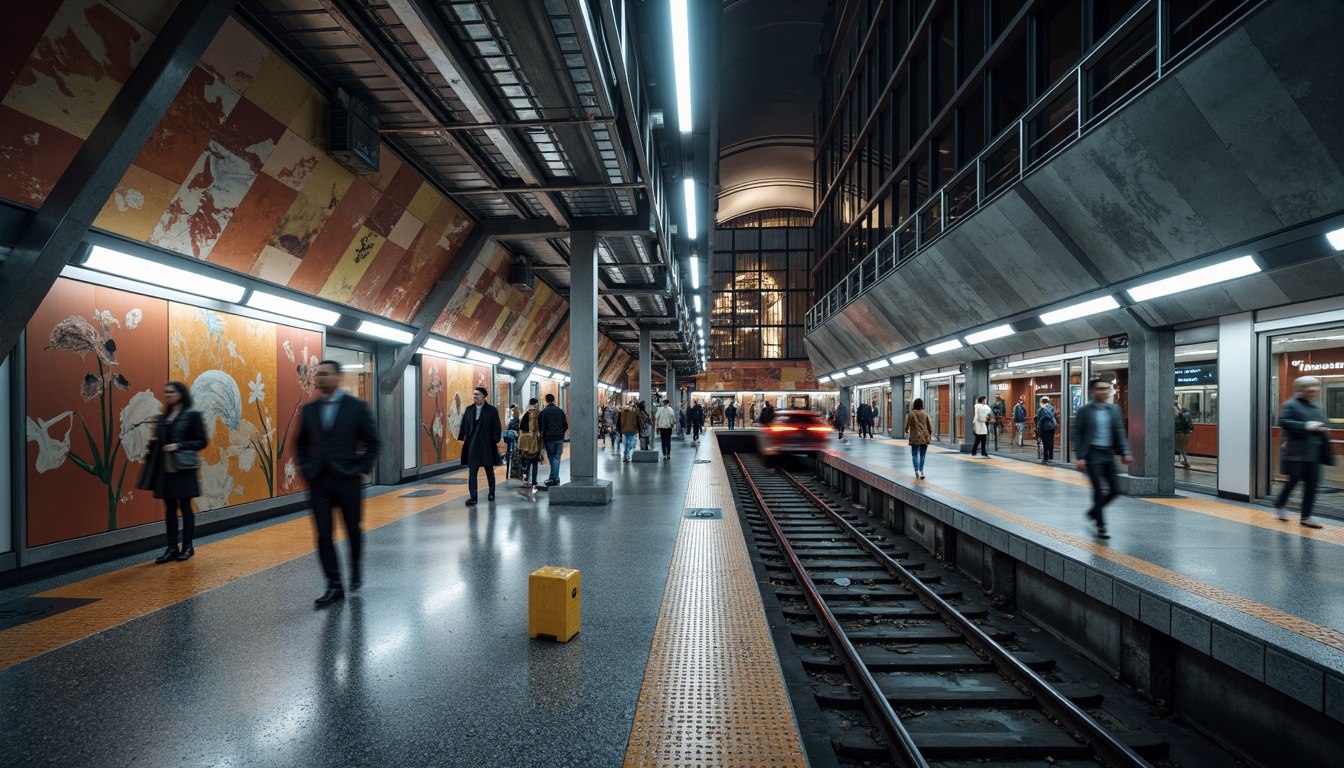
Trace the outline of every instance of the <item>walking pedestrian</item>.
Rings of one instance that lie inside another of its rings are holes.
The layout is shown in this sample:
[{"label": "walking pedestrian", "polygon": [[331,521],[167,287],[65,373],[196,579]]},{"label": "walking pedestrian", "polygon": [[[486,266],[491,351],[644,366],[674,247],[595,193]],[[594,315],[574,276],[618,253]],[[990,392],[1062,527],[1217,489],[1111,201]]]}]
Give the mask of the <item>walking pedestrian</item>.
[{"label": "walking pedestrian", "polygon": [[[194,556],[194,515],[191,501],[200,495],[199,476],[199,451],[209,443],[200,412],[193,409],[191,395],[185,383],[174,381],[168,383],[163,390],[164,406],[162,413],[156,417],[139,486],[142,490],[151,490],[155,498],[164,500],[167,549],[154,561],[159,564],[187,560]],[[178,512],[182,518],[182,538],[180,550],[178,542]]]},{"label": "walking pedestrian", "polygon": [[730,401],[725,410],[725,416],[727,420],[727,425],[730,430],[735,428],[737,419],[738,411],[735,401]]},{"label": "walking pedestrian", "polygon": [[1334,461],[1325,413],[1317,402],[1321,389],[1321,379],[1314,377],[1300,377],[1294,381],[1295,397],[1282,405],[1279,412],[1279,425],[1285,438],[1280,447],[1280,472],[1288,477],[1275,502],[1277,518],[1282,521],[1289,520],[1284,509],[1295,486],[1301,481],[1303,488],[1300,519],[1300,526],[1317,529],[1324,527],[1311,519],[1320,475],[1320,465],[1333,465]]},{"label": "walking pedestrian", "polygon": [[834,413],[834,425],[838,433],[838,439],[844,441],[844,433],[850,418],[850,411],[848,406],[842,401],[836,407]]},{"label": "walking pedestrian", "polygon": [[1027,412],[1025,404],[1025,396],[1020,396],[1018,401],[1013,408],[1012,417],[1014,425],[1014,440],[1017,446],[1023,446],[1027,419]]},{"label": "walking pedestrian", "polygon": [[555,396],[547,393],[544,398],[547,406],[539,412],[539,425],[543,442],[545,447],[550,475],[544,486],[549,487],[560,484],[559,474],[565,436],[568,430],[567,418],[563,410],[555,404]]},{"label": "walking pedestrian", "polygon": [[320,394],[318,398],[304,405],[296,444],[297,458],[301,472],[310,489],[310,500],[317,537],[319,559],[327,581],[326,591],[314,601],[319,608],[343,598],[344,594],[333,538],[334,527],[333,508],[340,507],[350,547],[350,591],[357,591],[362,585],[361,557],[362,549],[362,481],[372,471],[379,447],[379,439],[371,411],[365,402],[341,390],[342,371],[339,362],[327,360],[319,363],[314,373],[314,386]]},{"label": "walking pedestrian", "polygon": [[523,483],[530,492],[540,488],[537,482],[539,465],[543,448],[541,436],[539,413],[539,401],[535,398],[530,398],[527,410],[520,421],[519,454],[523,467]]},{"label": "walking pedestrian", "polygon": [[775,417],[775,410],[772,404],[766,401],[761,410],[759,416],[760,424],[763,426],[767,426],[772,423]]},{"label": "walking pedestrian", "polygon": [[1058,425],[1058,419],[1056,411],[1048,398],[1042,396],[1035,418],[1036,431],[1042,448],[1042,464],[1049,464],[1054,460],[1055,435]]},{"label": "walking pedestrian", "polygon": [[703,427],[705,415],[703,406],[698,402],[694,402],[688,414],[688,425],[692,434],[693,445],[698,445],[701,431]]},{"label": "walking pedestrian", "polygon": [[1120,408],[1108,402],[1111,395],[1111,383],[1101,379],[1094,379],[1088,384],[1092,399],[1078,410],[1072,425],[1072,438],[1080,457],[1076,464],[1077,470],[1087,472],[1093,488],[1093,503],[1087,514],[1096,522],[1098,538],[1108,539],[1103,510],[1105,505],[1118,496],[1115,461],[1117,456],[1124,465],[1130,464],[1130,453]]},{"label": "walking pedestrian", "polygon": [[473,404],[466,408],[457,438],[463,444],[462,457],[468,468],[468,498],[465,503],[468,507],[478,503],[478,470],[484,468],[488,485],[488,501],[495,501],[496,483],[494,469],[499,460],[497,446],[501,439],[501,426],[498,410],[487,402],[488,392],[485,387],[477,387],[472,391]]},{"label": "walking pedestrian", "polygon": [[855,415],[860,434],[860,439],[864,439],[868,432],[868,423],[871,417],[871,413],[869,405],[865,402],[861,402],[857,408]]},{"label": "walking pedestrian", "polygon": [[621,413],[620,420],[620,431],[624,440],[623,462],[630,463],[637,436],[641,433],[645,425],[644,415],[637,406],[632,404]]},{"label": "walking pedestrian", "polygon": [[676,417],[669,400],[664,399],[661,406],[655,414],[655,422],[660,436],[663,455],[663,461],[670,461],[671,442],[672,432],[676,424]]},{"label": "walking pedestrian", "polygon": [[604,418],[610,439],[612,455],[615,456],[619,454],[619,446],[621,441],[619,430],[619,411],[614,403],[609,403],[604,412]]},{"label": "walking pedestrian", "polygon": [[639,440],[640,450],[649,450],[652,436],[652,422],[646,401],[640,400],[636,406],[640,414],[640,423]]},{"label": "walking pedestrian", "polygon": [[926,479],[924,472],[926,454],[933,432],[933,426],[931,418],[925,409],[922,398],[916,398],[911,405],[911,409],[905,419],[903,430],[908,439],[915,473],[917,479]]},{"label": "walking pedestrian", "polygon": [[1190,436],[1193,431],[1193,419],[1189,410],[1181,406],[1179,401],[1174,401],[1174,430],[1176,458],[1186,469],[1190,468],[1188,456],[1188,448]]},{"label": "walking pedestrian", "polygon": [[506,479],[512,475],[521,421],[521,414],[517,404],[510,404],[508,412],[508,417],[503,434],[506,450],[504,461],[506,469]]},{"label": "walking pedestrian", "polygon": [[989,421],[992,417],[992,409],[986,404],[987,397],[982,395],[978,398],[974,407],[973,420],[973,426],[974,438],[970,456],[975,457],[977,447],[982,457],[989,458],[987,451],[987,438],[989,430]]}]

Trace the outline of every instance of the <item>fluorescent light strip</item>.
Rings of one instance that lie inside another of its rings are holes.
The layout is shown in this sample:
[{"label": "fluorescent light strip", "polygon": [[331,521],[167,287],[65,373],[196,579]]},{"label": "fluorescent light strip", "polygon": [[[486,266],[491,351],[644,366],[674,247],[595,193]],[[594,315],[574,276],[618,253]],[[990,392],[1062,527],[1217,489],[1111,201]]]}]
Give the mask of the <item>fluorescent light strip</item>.
[{"label": "fluorescent light strip", "polygon": [[699,261],[698,257],[693,256],[690,260],[690,269],[692,285],[693,289],[698,291],[700,288],[700,277],[698,265]]},{"label": "fluorescent light strip", "polygon": [[135,281],[236,304],[241,301],[246,290],[243,286],[223,280],[210,277],[98,246],[93,246],[87,259],[82,266],[88,269],[111,274]]},{"label": "fluorescent light strip", "polygon": [[697,316],[695,319],[696,326],[699,328],[703,328],[703,320],[702,316]]},{"label": "fluorescent light strip", "polygon": [[974,333],[966,335],[965,339],[967,343],[973,345],[996,339],[1002,338],[1016,333],[1010,323],[999,326]]},{"label": "fluorescent light strip", "polygon": [[692,131],[690,74],[688,0],[670,0],[675,75],[678,109],[679,129],[683,133]]},{"label": "fluorescent light strip", "polygon": [[685,178],[684,185],[687,227],[686,232],[688,239],[693,241],[698,237],[697,226],[695,187],[695,182],[693,178]]},{"label": "fluorescent light strip", "polygon": [[414,334],[394,327],[366,320],[361,322],[358,328],[357,333],[402,344],[410,343],[414,338]]},{"label": "fluorescent light strip", "polygon": [[702,304],[700,295],[696,294],[693,298],[694,308],[697,314],[702,313]]},{"label": "fluorescent light strip", "polygon": [[833,378],[829,375],[818,378],[818,383],[829,383]]},{"label": "fluorescent light strip", "polygon": [[1051,325],[1072,320],[1115,309],[1120,306],[1112,295],[1099,298],[1066,307],[1041,314],[1040,318],[1044,324]]},{"label": "fluorescent light strip", "polygon": [[860,374],[863,370],[862,367],[854,367],[846,371],[846,376],[852,376]]},{"label": "fluorescent light strip", "polygon": [[500,364],[501,358],[497,356],[480,352],[476,350],[469,350],[467,353],[467,359],[488,364]]},{"label": "fluorescent light strip", "polygon": [[914,360],[918,358],[918,353],[914,351],[910,351],[892,357],[889,362],[894,365]]},{"label": "fluorescent light strip", "polygon": [[1261,272],[1261,268],[1250,255],[1238,258],[1138,286],[1125,291],[1133,301],[1140,302],[1234,279]]},{"label": "fluorescent light strip", "polygon": [[925,352],[931,355],[937,354],[961,348],[963,345],[961,341],[957,339],[953,339],[948,341],[926,347]]},{"label": "fluorescent light strip", "polygon": [[877,362],[868,364],[866,367],[868,371],[875,371],[883,368],[890,367],[891,363],[885,359]]},{"label": "fluorescent light strip", "polygon": [[1337,251],[1344,251],[1344,229],[1337,229],[1326,234],[1327,239],[1333,248]]},{"label": "fluorescent light strip", "polygon": [[450,356],[459,357],[465,356],[467,350],[463,347],[436,339],[430,339],[425,341],[422,349],[428,349],[429,351]]},{"label": "fluorescent light strip", "polygon": [[505,359],[501,364],[503,368],[515,371],[521,371],[526,367],[523,363],[513,360]]},{"label": "fluorescent light strip", "polygon": [[340,313],[262,291],[253,291],[246,301],[247,306],[269,312],[326,326],[334,325],[340,318]]},{"label": "fluorescent light strip", "polygon": [[548,378],[553,374],[549,371],[544,369],[534,368],[531,375],[540,378]]}]

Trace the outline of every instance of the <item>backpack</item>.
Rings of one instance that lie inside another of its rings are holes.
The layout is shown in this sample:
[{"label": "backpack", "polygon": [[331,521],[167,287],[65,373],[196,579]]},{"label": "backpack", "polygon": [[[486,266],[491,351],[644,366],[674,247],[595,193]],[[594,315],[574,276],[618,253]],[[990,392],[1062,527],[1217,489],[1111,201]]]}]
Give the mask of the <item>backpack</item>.
[{"label": "backpack", "polygon": [[1176,417],[1175,424],[1175,431],[1179,433],[1188,433],[1193,432],[1193,421],[1191,415],[1187,409],[1182,408]]},{"label": "backpack", "polygon": [[1038,425],[1038,429],[1045,430],[1053,430],[1058,427],[1053,406],[1048,406],[1041,411]]}]

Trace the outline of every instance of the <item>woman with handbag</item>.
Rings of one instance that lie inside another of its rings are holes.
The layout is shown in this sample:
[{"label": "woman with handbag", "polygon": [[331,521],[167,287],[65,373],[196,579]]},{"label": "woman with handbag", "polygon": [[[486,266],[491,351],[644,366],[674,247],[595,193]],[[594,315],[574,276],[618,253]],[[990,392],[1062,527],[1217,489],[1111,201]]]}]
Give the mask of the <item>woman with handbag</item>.
[{"label": "woman with handbag", "polygon": [[520,423],[520,432],[518,440],[518,451],[523,464],[523,477],[524,483],[529,489],[534,491],[540,488],[537,483],[537,474],[542,451],[542,445],[539,421],[539,401],[535,398],[530,398],[528,405],[528,411],[524,414]]},{"label": "woman with handbag", "polygon": [[[199,452],[208,442],[203,420],[199,412],[193,409],[191,395],[185,383],[174,381],[168,383],[163,390],[165,408],[155,424],[140,488],[153,491],[155,498],[164,499],[167,548],[154,562],[161,564],[176,560],[184,561],[193,557],[194,515],[191,501],[200,495],[199,479]],[[182,517],[182,546],[178,546],[178,510]]]}]

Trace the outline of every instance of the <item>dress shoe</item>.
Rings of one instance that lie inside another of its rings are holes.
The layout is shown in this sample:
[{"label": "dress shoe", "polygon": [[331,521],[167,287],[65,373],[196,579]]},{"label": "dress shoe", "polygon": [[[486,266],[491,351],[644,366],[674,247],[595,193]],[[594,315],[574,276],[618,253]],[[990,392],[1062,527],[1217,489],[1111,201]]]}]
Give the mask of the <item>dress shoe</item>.
[{"label": "dress shoe", "polygon": [[316,607],[324,607],[336,601],[344,598],[344,590],[339,586],[329,586],[323,594],[315,600]]},{"label": "dress shoe", "polygon": [[477,498],[468,498],[465,503],[466,506],[474,506],[478,504]]},{"label": "dress shoe", "polygon": [[1324,527],[1322,524],[1306,519],[1300,520],[1300,525],[1304,527],[1315,529],[1321,529]]},{"label": "dress shoe", "polygon": [[349,587],[350,592],[357,592],[362,586],[362,580],[360,572],[354,572],[351,577]]},{"label": "dress shoe", "polygon": [[176,560],[181,561],[185,561],[191,559],[194,555],[194,547],[186,547],[181,553],[177,555]]},{"label": "dress shoe", "polygon": [[494,501],[495,499],[495,494],[494,492],[490,492],[487,496],[487,500],[490,501]]},{"label": "dress shoe", "polygon": [[1105,540],[1110,539],[1110,537],[1105,527],[1103,526],[1098,526],[1096,537],[1099,539]]},{"label": "dress shoe", "polygon": [[168,547],[154,562],[157,564],[162,564],[177,560],[179,555],[179,550],[175,547]]}]

